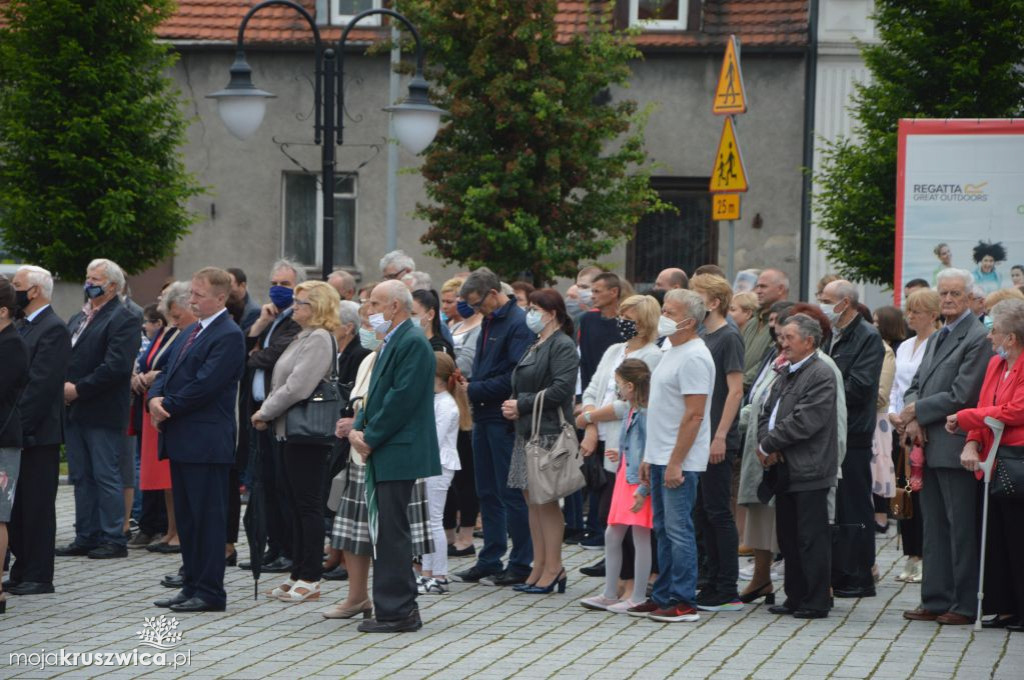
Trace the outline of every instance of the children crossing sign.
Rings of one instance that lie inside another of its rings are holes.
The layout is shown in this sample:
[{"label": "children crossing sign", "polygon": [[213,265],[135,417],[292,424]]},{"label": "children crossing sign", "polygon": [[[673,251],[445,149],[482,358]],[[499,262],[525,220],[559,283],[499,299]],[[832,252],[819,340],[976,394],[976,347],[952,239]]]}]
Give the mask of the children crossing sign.
[{"label": "children crossing sign", "polygon": [[731,117],[726,116],[711,175],[709,191],[713,193],[723,193],[746,192],[748,188],[747,178],[733,124]]},{"label": "children crossing sign", "polygon": [[727,44],[718,82],[716,87],[713,104],[713,113],[718,115],[741,114],[747,112],[747,106],[739,60],[738,42],[735,36],[731,36]]}]

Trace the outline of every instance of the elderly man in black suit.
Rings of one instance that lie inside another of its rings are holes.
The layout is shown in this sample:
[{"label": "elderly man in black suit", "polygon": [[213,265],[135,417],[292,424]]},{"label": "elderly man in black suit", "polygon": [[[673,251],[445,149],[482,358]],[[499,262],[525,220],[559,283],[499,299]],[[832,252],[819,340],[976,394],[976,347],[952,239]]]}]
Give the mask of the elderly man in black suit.
[{"label": "elderly man in black suit", "polygon": [[170,352],[165,369],[156,379],[148,394],[147,406],[155,426],[160,430],[159,457],[170,461],[175,510],[180,534],[184,572],[182,589],[177,596],[154,603],[178,612],[224,611],[227,597],[223,588],[228,501],[228,476],[235,457],[237,426],[235,411],[238,383],[243,373],[245,360],[243,333],[230,317],[225,306],[230,290],[230,275],[222,269],[210,267],[196,272],[192,279],[190,305],[198,320],[180,334]]},{"label": "elderly man in black suit", "polygon": [[10,525],[10,547],[15,559],[10,572],[10,585],[5,585],[5,591],[17,595],[53,593],[54,549],[56,526],[55,505],[59,473],[59,449],[64,440],[63,418],[64,414],[63,387],[71,350],[70,335],[65,325],[50,305],[54,280],[47,270],[34,266],[19,267],[12,280],[22,318],[18,323],[19,330],[28,347],[30,380],[19,402],[23,437],[21,466]]},{"label": "elderly man in black suit", "polygon": [[86,555],[95,559],[127,557],[126,538],[123,528],[125,514],[121,465],[128,442],[125,432],[128,424],[132,367],[141,343],[141,319],[124,306],[118,296],[124,285],[124,272],[116,263],[106,259],[95,259],[88,265],[84,290],[87,301],[80,312],[68,322],[72,349],[64,387],[64,401],[68,405],[66,443],[70,479],[75,487],[76,539],[70,544],[55,551],[58,556]]}]

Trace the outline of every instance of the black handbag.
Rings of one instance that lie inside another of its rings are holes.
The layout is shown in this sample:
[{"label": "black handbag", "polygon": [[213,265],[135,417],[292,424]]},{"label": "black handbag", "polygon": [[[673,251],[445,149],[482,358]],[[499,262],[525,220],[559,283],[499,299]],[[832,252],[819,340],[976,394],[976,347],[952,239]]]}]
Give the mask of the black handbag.
[{"label": "black handbag", "polygon": [[329,377],[321,380],[308,398],[293,405],[286,413],[285,432],[285,440],[291,443],[314,445],[333,445],[336,440],[335,433],[335,426],[344,403],[338,382],[337,365],[337,344],[332,334],[331,338],[334,349],[331,364],[331,373]]},{"label": "black handbag", "polygon": [[989,488],[990,497],[1010,499],[1024,500],[1024,446],[1000,446],[997,451],[995,463]]}]

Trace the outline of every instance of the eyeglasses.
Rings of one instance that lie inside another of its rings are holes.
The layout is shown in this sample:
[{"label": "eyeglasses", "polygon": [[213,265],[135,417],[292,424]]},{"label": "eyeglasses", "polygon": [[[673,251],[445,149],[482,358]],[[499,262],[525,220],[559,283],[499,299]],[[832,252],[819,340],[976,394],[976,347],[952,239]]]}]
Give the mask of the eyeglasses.
[{"label": "eyeglasses", "polygon": [[311,307],[311,302],[307,300],[302,300],[294,299],[293,301],[295,305]]}]

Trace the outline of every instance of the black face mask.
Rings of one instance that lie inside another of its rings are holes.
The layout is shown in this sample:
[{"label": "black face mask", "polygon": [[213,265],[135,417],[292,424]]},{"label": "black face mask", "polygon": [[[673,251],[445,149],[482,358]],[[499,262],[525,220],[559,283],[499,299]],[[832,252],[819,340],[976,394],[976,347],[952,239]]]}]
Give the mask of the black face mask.
[{"label": "black face mask", "polygon": [[773,326],[769,326],[769,332],[771,340],[773,344],[777,343],[777,335],[776,328]]},{"label": "black face mask", "polygon": [[16,305],[19,311],[23,313],[26,307],[29,305],[28,290],[20,291],[22,290],[16,290],[15,293],[16,301]]},{"label": "black face mask", "polygon": [[624,341],[629,341],[637,335],[637,325],[635,321],[619,317],[617,320],[617,327],[620,335]]}]

